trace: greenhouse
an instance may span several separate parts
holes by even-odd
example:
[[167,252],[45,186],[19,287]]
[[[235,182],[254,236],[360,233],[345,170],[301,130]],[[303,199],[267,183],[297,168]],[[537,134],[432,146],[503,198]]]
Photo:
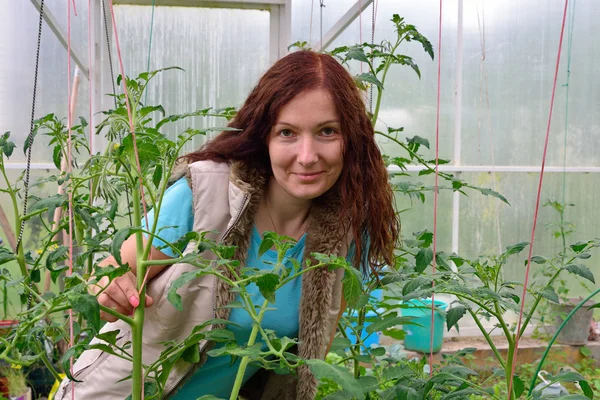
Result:
[[111,400],[167,399],[294,400],[591,399],[600,396],[600,288],[596,283],[600,242],[600,213],[594,212],[600,195],[600,84],[600,45],[594,25],[600,15],[600,3],[594,0],[4,0],[0,9],[0,197],[0,399]]

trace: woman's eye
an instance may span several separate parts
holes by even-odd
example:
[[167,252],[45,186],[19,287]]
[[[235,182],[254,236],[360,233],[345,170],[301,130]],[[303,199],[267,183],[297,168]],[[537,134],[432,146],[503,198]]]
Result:
[[290,130],[286,129],[279,131],[279,135],[283,137],[291,137],[293,134],[294,133]]
[[331,136],[335,134],[337,132],[332,128],[327,127],[322,129],[322,132],[324,136]]

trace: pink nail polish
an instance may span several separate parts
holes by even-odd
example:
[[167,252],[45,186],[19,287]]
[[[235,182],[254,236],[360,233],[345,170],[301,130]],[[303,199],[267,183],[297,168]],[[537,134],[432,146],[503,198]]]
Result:
[[138,307],[139,303],[139,299],[134,296],[131,296],[129,299],[130,304],[134,307]]

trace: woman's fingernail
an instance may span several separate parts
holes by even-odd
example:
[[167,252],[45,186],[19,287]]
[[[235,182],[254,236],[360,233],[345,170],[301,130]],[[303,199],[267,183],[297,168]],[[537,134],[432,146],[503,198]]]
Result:
[[133,307],[138,307],[139,303],[139,301],[137,297],[133,296],[132,295],[129,299],[130,303]]

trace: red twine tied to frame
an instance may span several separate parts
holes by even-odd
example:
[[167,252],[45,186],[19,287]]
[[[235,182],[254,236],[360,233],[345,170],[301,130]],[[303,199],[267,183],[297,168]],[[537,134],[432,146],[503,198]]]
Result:
[[537,194],[529,249],[528,260],[526,270],[520,309],[518,326],[513,354],[513,361],[511,373],[509,379],[508,394],[512,393],[512,389],[515,367],[517,362],[518,348],[523,315],[529,277],[533,247],[541,194],[542,185],[547,153],[554,102],[558,75],[561,55],[564,32],[567,14],[568,0],[565,0],[563,16],[558,49],[551,99],[548,121],[545,139],[540,175]]

